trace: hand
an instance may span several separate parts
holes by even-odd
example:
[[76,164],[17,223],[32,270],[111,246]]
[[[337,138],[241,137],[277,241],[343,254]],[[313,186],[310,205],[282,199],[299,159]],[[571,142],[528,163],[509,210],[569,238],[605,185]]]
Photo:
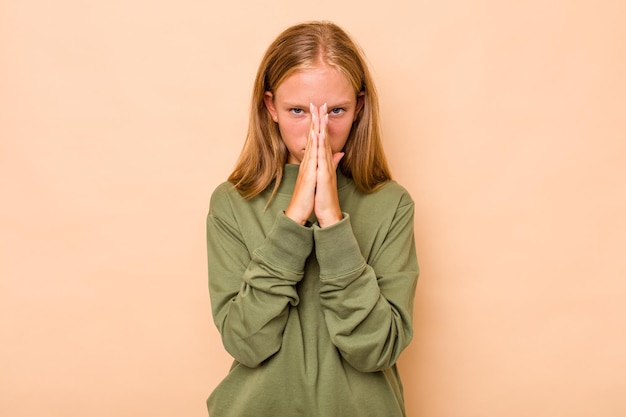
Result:
[[317,189],[316,187],[314,210],[320,227],[327,227],[338,222],[342,219],[342,215],[337,190],[337,183],[336,170],[339,162],[344,155],[343,151],[333,154],[327,135],[327,126],[328,120],[327,105],[325,104],[320,108],[319,115],[319,128],[317,158]]
[[315,191],[317,183],[317,158],[318,144],[319,122],[319,115],[313,104],[310,104],[311,124],[303,157],[301,161],[298,175],[291,200],[284,213],[289,217],[303,226],[309,218],[314,209],[315,197]]
[[326,103],[318,110],[311,102],[310,106],[311,122],[308,139],[291,200],[285,212],[287,216],[304,226],[314,210],[320,227],[327,227],[341,220],[342,214],[337,193],[336,170],[338,164],[344,154],[340,152],[333,154],[327,136],[327,127],[328,119]]

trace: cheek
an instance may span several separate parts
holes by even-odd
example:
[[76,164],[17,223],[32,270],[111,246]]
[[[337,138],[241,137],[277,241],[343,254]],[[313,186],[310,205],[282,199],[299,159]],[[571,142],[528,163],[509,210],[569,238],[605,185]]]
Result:
[[292,138],[295,138],[303,136],[308,136],[308,131],[310,127],[310,122],[303,119],[304,120],[291,120],[279,122],[279,128],[283,136],[288,136]]
[[331,139],[335,138],[338,140],[347,138],[349,134],[352,127],[352,123],[351,119],[346,118],[341,120],[330,120],[328,124],[328,133]]
[[329,121],[328,128],[328,133],[333,151],[337,152],[341,150],[344,146],[350,133],[352,126],[351,118],[350,119],[342,120]]

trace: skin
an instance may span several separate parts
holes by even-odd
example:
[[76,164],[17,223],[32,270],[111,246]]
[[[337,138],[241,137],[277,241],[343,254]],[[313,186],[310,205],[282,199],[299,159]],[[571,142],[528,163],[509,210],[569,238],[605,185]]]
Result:
[[288,77],[279,85],[274,94],[265,92],[264,102],[274,121],[278,123],[282,138],[289,152],[287,163],[301,164],[292,197],[285,214],[293,220],[304,225],[314,212],[320,227],[327,227],[340,221],[343,217],[338,199],[336,170],[339,162],[344,155],[342,151],[347,141],[352,125],[363,105],[362,97],[355,93],[347,77],[335,68],[325,64],[320,63],[312,68],[296,72]]

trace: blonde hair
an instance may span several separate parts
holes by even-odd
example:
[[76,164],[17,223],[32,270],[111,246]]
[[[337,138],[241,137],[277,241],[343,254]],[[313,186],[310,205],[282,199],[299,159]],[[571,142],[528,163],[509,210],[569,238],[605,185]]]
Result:
[[379,120],[378,97],[362,51],[343,29],[331,22],[308,22],[293,26],[282,32],[268,48],[260,64],[254,84],[251,102],[251,110],[247,137],[241,154],[233,171],[228,179],[244,198],[251,198],[259,194],[275,180],[270,200],[275,194],[281,181],[288,153],[279,131],[264,103],[265,91],[274,93],[280,84],[295,71],[311,68],[321,61],[334,67],[346,76],[354,88],[355,95],[363,97],[363,105],[353,125],[344,149],[345,154],[338,167],[344,175],[352,179],[359,190],[365,193],[370,193],[376,190],[391,178],[382,146]]

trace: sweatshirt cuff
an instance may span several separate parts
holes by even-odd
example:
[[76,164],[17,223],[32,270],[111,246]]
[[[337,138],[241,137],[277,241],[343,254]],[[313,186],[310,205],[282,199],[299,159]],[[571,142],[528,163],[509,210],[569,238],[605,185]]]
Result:
[[260,247],[255,250],[255,254],[274,267],[299,274],[303,273],[305,263],[313,248],[313,233],[312,229],[301,225],[295,222],[285,215],[284,212],[279,212],[273,225],[268,234],[264,243]]
[[316,224],[312,226],[315,245],[316,255],[320,268],[320,279],[326,279],[337,278],[351,273],[364,267],[366,263],[361,253],[360,248],[352,230],[349,214],[343,212],[343,219],[337,223],[329,227],[321,228]]

